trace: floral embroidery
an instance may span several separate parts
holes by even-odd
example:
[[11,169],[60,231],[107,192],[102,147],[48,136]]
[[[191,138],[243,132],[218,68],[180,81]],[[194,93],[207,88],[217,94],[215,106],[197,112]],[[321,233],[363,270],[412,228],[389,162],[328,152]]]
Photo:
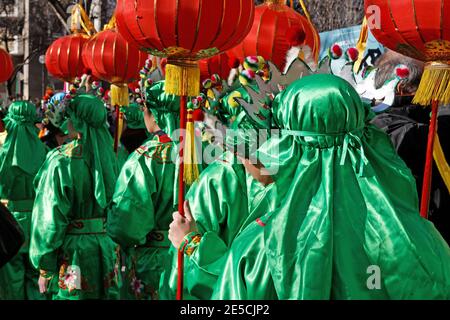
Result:
[[61,263],[59,274],[58,284],[59,288],[70,293],[76,294],[76,290],[88,291],[90,288],[87,281],[81,274],[80,267],[73,265],[69,265],[67,258],[64,258]]
[[135,277],[132,280],[130,285],[136,297],[141,295],[144,288],[144,285],[141,280],[140,280]]
[[129,285],[129,289],[130,293],[134,295],[137,300],[149,300],[147,299],[155,300],[159,300],[159,292],[153,286],[145,284],[142,280],[137,278],[136,273],[136,256],[132,257],[131,265],[127,278],[130,280]]
[[119,276],[120,256],[120,248],[121,247],[117,246],[115,251],[116,255],[116,259],[113,271],[109,272],[106,276],[104,280],[104,289],[108,289],[112,287],[118,286],[119,282]]

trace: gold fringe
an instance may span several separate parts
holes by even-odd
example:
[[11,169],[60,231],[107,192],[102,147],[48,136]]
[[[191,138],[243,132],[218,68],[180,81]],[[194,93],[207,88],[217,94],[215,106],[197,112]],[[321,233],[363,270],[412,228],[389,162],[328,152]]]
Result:
[[200,70],[197,62],[193,61],[187,61],[171,60],[169,59],[166,66],[166,73],[165,92],[169,94],[180,96],[198,96],[200,92]]
[[184,154],[184,182],[188,185],[192,185],[196,181],[199,176],[199,171],[198,166],[197,155],[195,145],[195,127],[193,119],[193,111],[188,109],[186,128],[186,132]]
[[413,102],[415,104],[419,104],[425,106],[431,105],[433,100],[438,100],[441,105],[450,104],[450,65],[444,63],[438,62],[433,62],[426,66],[418,89],[415,95]]
[[129,94],[128,87],[126,84],[122,85],[117,85],[111,84],[111,102],[112,106],[116,106],[117,105],[122,107],[124,106],[128,106],[129,104]]
[[440,143],[439,136],[436,134],[433,153],[435,161],[441,176],[448,190],[448,191],[450,195],[450,167],[446,159]]

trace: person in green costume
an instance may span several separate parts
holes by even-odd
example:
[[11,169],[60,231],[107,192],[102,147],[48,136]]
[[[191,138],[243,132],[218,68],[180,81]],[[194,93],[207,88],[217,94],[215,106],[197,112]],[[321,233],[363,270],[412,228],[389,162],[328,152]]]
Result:
[[33,181],[40,167],[45,160],[47,150],[44,144],[38,139],[38,130],[34,124],[38,122],[35,105],[25,101],[17,101],[12,103],[4,120],[7,132],[7,136],[4,144],[0,150],[0,199],[7,204],[8,208],[23,229],[25,236],[25,242],[20,251],[7,265],[0,269],[0,300],[7,299],[17,299],[21,300],[30,299],[36,300],[45,299],[40,293],[37,284],[39,272],[33,268],[29,259],[29,240],[32,208],[35,195],[33,185]]
[[61,146],[49,153],[35,180],[36,190],[36,197],[33,211],[30,250],[30,257],[33,264],[40,272],[39,284],[41,292],[51,292],[54,300],[118,299],[120,286],[118,245],[111,240],[106,233],[106,222],[107,208],[111,201],[118,172],[118,165],[113,149],[113,140],[107,129],[106,120],[107,114],[101,100],[90,94],[80,94],[66,101],[64,115],[68,117],[69,132],[77,137],[71,142]]
[[362,102],[355,90],[345,80],[329,75],[313,75],[297,81],[276,97],[273,106],[273,118],[281,130],[281,135],[271,137],[259,151],[258,157],[270,173],[275,166],[279,172],[273,175],[278,188],[286,189],[286,195],[277,208],[248,226],[233,243],[226,264],[213,293],[214,299],[450,299],[450,249],[432,223],[420,217],[414,179],[409,169],[396,153],[387,135],[370,124],[372,113]]
[[111,209],[108,218],[107,230],[109,235],[127,251],[126,275],[124,281],[125,290],[128,294],[125,299],[158,299],[159,282],[170,244],[167,235],[175,203],[174,198],[176,183],[176,164],[172,157],[177,144],[169,138],[179,126],[179,97],[164,93],[164,81],[160,81],[146,88],[146,107],[144,107],[144,117],[147,130],[153,135],[130,156],[121,171],[116,185]]
[[[163,280],[161,284],[161,291],[165,299],[174,299],[176,294],[177,274],[177,249],[184,250],[185,255],[184,264],[184,299],[210,299],[219,274],[224,266],[227,251],[235,237],[250,223],[275,206],[277,200],[275,187],[269,175],[262,175],[257,165],[253,164],[249,156],[254,142],[249,135],[256,134],[256,131],[246,131],[246,129],[255,129],[244,115],[235,119],[231,125],[236,134],[230,134],[225,138],[229,151],[225,151],[221,157],[213,162],[203,171],[198,180],[191,187],[186,196],[188,201],[185,205],[186,219],[182,218],[176,211],[173,216],[174,220],[170,226],[169,237],[173,245],[171,249],[172,257],[172,265],[165,270]],[[245,98],[250,99],[244,88]]]

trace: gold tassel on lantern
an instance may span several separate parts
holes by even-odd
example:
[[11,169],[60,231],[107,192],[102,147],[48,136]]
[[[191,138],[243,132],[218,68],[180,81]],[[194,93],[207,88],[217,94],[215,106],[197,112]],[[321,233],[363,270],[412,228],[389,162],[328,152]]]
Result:
[[111,87],[111,104],[114,106],[118,105],[119,106],[128,106],[129,104],[129,96],[128,87],[126,84],[122,85],[116,85],[112,84]]
[[127,107],[129,104],[129,97],[128,86],[125,84],[121,85],[117,85],[111,84],[111,105],[115,107],[119,108],[117,123],[116,133],[114,139],[114,146],[115,152],[118,152],[118,147],[121,137],[124,125],[124,119],[123,112],[120,111],[120,107]]
[[450,65],[440,62],[433,62],[426,65],[420,84],[413,101],[414,104],[419,104],[425,106],[431,105],[433,100],[437,100],[442,105],[450,104]]
[[193,118],[193,110],[189,109],[187,115],[186,132],[186,136],[184,154],[183,160],[184,164],[184,181],[187,185],[191,185],[198,178],[199,174],[198,164],[196,151],[195,144],[195,126]]
[[197,62],[193,61],[183,60],[172,60],[172,62],[169,58],[166,67],[165,93],[181,96],[197,96],[200,92],[200,70]]

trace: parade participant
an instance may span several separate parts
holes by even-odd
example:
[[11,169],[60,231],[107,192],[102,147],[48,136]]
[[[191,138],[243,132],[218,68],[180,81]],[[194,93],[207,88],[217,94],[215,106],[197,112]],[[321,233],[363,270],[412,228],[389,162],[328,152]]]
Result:
[[57,148],[50,153],[36,178],[36,198],[33,210],[30,255],[33,265],[40,270],[39,286],[42,293],[49,291],[55,300],[109,299],[119,299],[119,263],[118,246],[106,235],[106,211],[112,197],[118,172],[118,167],[113,148],[113,140],[106,127],[106,111],[101,100],[92,95],[80,94],[73,97],[67,96],[63,114],[68,118],[68,130],[77,137],[73,141]]
[[[430,120],[431,108],[412,104],[412,100],[420,82],[424,67],[424,63],[402,55],[389,50],[375,63],[375,84],[377,89],[381,87],[394,76],[398,65],[402,64],[406,66],[407,76],[405,81],[401,81],[396,89],[396,98],[393,106],[374,118],[373,123],[387,133],[391,138],[397,152],[411,170],[416,180],[418,194],[421,195],[429,126]],[[436,226],[448,243],[450,243],[450,216],[447,211],[450,206],[450,177],[445,183],[445,177],[434,162],[433,166],[429,214],[429,218]],[[441,106],[438,117],[438,135],[445,159],[450,159],[450,142],[448,138],[450,131],[450,108]]]
[[274,165],[279,171],[274,176],[275,183],[287,192],[279,207],[248,226],[232,244],[224,270],[215,287],[213,298],[222,299],[448,299],[450,284],[450,249],[431,223],[420,217],[414,179],[405,164],[395,152],[387,135],[368,123],[373,115],[348,82],[332,75],[314,75],[295,82],[275,98],[272,108],[274,120],[282,130],[280,135],[271,137],[259,151],[258,157],[269,172]]
[[175,203],[174,198],[174,186],[176,186],[176,164],[172,156],[176,143],[170,138],[179,125],[179,98],[175,96],[164,93],[164,81],[149,86],[146,90],[146,98],[144,110],[144,119],[147,130],[153,136],[133,152],[121,170],[116,186],[111,209],[108,218],[107,230],[109,235],[127,251],[127,268],[124,284],[128,293],[127,299],[158,299],[158,292],[160,277],[163,269],[170,243],[167,236]]
[[17,101],[12,103],[4,120],[8,134],[0,153],[0,197],[23,229],[25,236],[25,242],[18,254],[5,266],[0,271],[0,299],[43,299],[39,292],[37,285],[39,274],[30,263],[28,250],[30,233],[31,215],[34,197],[33,180],[45,159],[47,151],[45,145],[38,139],[38,129],[34,126],[37,121],[36,108],[33,104],[23,101]]
[[[173,214],[173,221],[170,226],[169,237],[173,245],[171,251],[173,256],[172,265],[165,270],[163,280],[161,284],[161,293],[165,299],[174,299],[176,291],[177,269],[176,249],[184,251],[185,255],[184,268],[185,276],[184,299],[210,299],[214,287],[218,277],[223,268],[226,254],[232,242],[242,229],[257,218],[275,206],[276,200],[276,189],[270,176],[261,173],[257,163],[253,162],[250,154],[257,146],[257,131],[245,116],[245,112],[241,111],[242,115],[235,118],[231,128],[234,132],[225,137],[225,151],[220,158],[211,163],[202,173],[197,182],[193,184],[186,196],[185,210],[187,215],[185,219],[177,212]],[[244,88],[245,98],[250,99]]]

